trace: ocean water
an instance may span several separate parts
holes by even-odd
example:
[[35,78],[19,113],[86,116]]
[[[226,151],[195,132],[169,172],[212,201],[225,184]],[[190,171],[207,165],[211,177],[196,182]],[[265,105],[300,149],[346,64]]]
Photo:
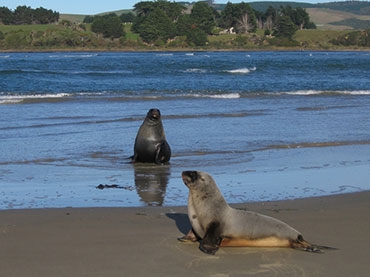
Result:
[[[370,56],[370,52],[98,52],[52,53],[0,53],[0,209],[58,207],[89,207],[162,205],[167,206],[186,205],[188,190],[181,181],[182,170],[205,170],[213,176],[229,203],[286,199],[343,193],[370,189]],[[160,108],[167,138],[173,153],[170,164],[162,166],[129,163],[137,131],[150,108]]]

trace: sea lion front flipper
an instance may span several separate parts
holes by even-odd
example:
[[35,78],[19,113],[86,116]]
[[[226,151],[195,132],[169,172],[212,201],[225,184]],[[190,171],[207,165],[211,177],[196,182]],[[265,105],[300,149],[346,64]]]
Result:
[[214,255],[217,252],[222,239],[220,235],[221,233],[220,223],[218,222],[211,222],[208,226],[206,230],[206,232],[200,244],[199,249],[205,253]]
[[188,233],[185,236],[178,238],[179,241],[184,242],[195,242],[199,239],[198,238],[194,232],[193,229],[190,229]]
[[171,154],[171,150],[169,145],[166,141],[162,141],[164,142],[158,144],[156,147],[157,148],[156,151],[155,162],[156,164],[160,164],[168,162],[170,158]]

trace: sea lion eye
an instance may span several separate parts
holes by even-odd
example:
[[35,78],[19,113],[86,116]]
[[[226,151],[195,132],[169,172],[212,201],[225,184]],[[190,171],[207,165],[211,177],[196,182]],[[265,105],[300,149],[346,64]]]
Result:
[[198,179],[198,175],[196,171],[192,171],[190,172],[189,173],[189,177],[191,178],[192,182],[194,182]]

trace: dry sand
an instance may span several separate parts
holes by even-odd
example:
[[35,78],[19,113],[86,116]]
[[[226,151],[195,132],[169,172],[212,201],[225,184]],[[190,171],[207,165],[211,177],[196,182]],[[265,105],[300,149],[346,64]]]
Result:
[[55,209],[9,210],[0,211],[0,276],[90,276],[108,277],[113,276],[239,276],[370,276],[370,191],[357,193],[286,201],[241,204],[232,206],[255,211],[281,219],[299,230],[308,241],[335,247],[340,249],[319,254],[315,254],[291,249],[267,248],[222,248],[213,256],[202,253],[198,248],[198,243],[180,243],[177,238],[187,232],[190,227],[186,207],[107,208],[73,208]]

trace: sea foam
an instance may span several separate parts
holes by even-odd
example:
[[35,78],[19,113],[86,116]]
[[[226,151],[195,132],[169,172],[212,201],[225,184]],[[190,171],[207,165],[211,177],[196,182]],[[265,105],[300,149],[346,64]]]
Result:
[[13,104],[31,100],[37,101],[39,99],[53,99],[62,98],[70,96],[70,94],[66,93],[58,93],[56,94],[43,94],[23,95],[1,95],[0,98],[0,104]]

